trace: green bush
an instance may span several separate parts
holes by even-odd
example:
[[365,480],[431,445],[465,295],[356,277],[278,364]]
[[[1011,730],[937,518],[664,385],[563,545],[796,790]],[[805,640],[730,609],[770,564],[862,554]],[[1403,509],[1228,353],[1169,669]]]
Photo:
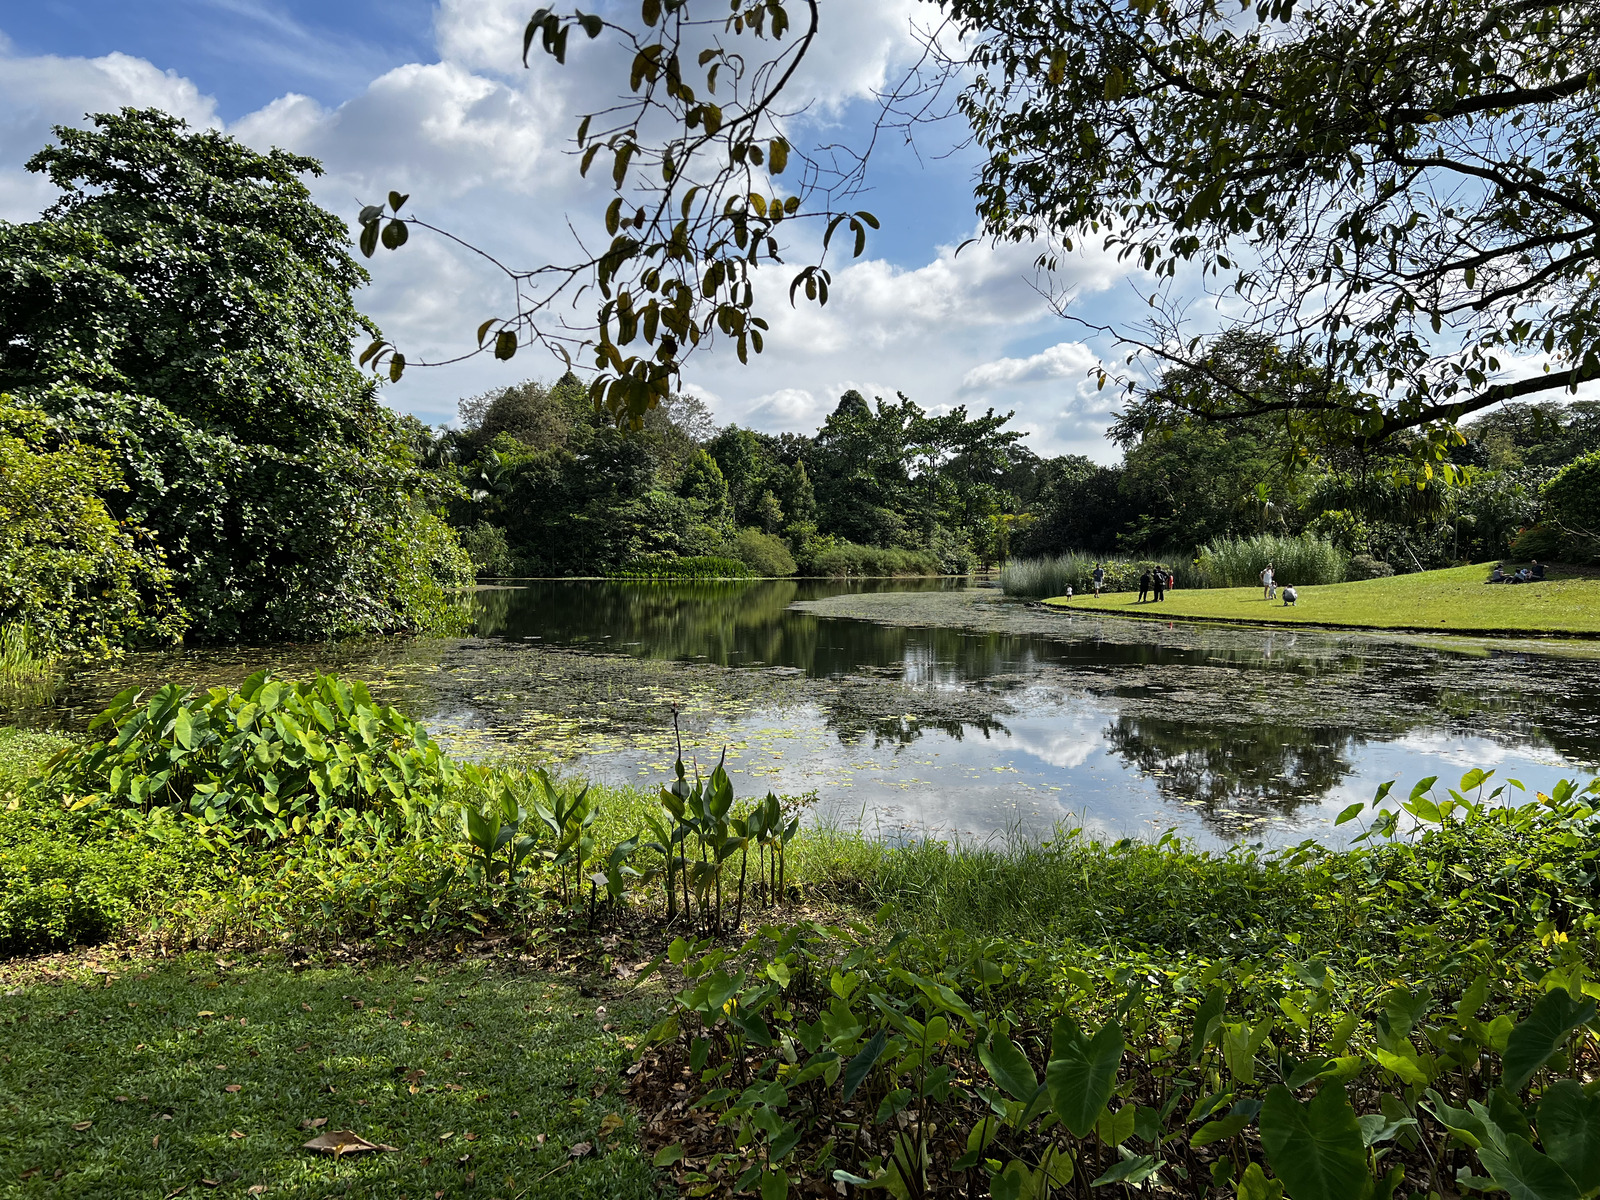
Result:
[[1393,566],[1386,562],[1376,559],[1369,554],[1356,554],[1351,558],[1347,572],[1347,577],[1352,580],[1362,580],[1392,577],[1395,573]]
[[1595,451],[1566,465],[1545,486],[1542,493],[1548,520],[1558,526],[1563,538],[1561,554],[1575,561],[1600,561],[1600,451]]
[[499,526],[480,520],[476,524],[456,531],[461,545],[471,561],[474,573],[478,577],[503,577],[515,574],[514,562],[504,530]]
[[418,818],[440,802],[455,776],[455,768],[421,727],[393,708],[375,704],[363,683],[348,684],[328,674],[309,684],[278,681],[259,671],[234,692],[215,687],[201,697],[169,683],[142,704],[132,689],[119,695],[90,725],[91,732],[111,726],[105,740],[68,748],[51,760],[36,787],[41,797],[196,822],[203,834],[262,842],[308,833],[329,838],[357,833],[383,840],[393,832],[413,829]]
[[751,569],[739,559],[720,556],[699,556],[687,557],[658,556],[649,558],[636,559],[609,573],[607,577],[621,579],[712,579],[745,578],[751,575]]
[[1065,595],[1069,585],[1077,595],[1093,591],[1093,571],[1098,566],[1105,570],[1103,591],[1114,592],[1137,590],[1144,571],[1164,570],[1175,577],[1179,588],[1204,586],[1191,564],[1166,560],[1131,560],[1111,559],[1075,552],[1064,555],[1011,561],[1002,569],[1000,581],[1006,595],[1034,598],[1046,598]]
[[1541,559],[1547,561],[1561,560],[1566,557],[1568,538],[1561,528],[1553,523],[1546,522],[1534,525],[1519,532],[1511,542],[1510,553],[1512,559],[1518,561]]
[[755,575],[765,577],[781,577],[793,575],[798,568],[785,542],[780,538],[753,528],[746,528],[734,536],[732,547],[733,555],[745,564]]
[[939,560],[931,552],[859,545],[848,541],[820,538],[806,545],[802,553],[800,567],[804,575],[822,577],[863,577],[926,576],[939,575],[941,571]]
[[42,658],[61,652],[110,653],[131,645],[172,643],[182,632],[188,620],[172,594],[172,573],[143,532],[115,518],[102,497],[125,490],[111,451],[86,445],[64,434],[40,411],[0,395],[0,624],[28,631],[30,655]]
[[1262,571],[1269,563],[1273,565],[1278,583],[1301,586],[1340,583],[1346,578],[1347,562],[1345,554],[1329,541],[1310,536],[1284,537],[1273,535],[1258,535],[1250,538],[1219,539],[1202,548],[1198,556],[1199,569],[1209,587],[1241,587],[1258,585]]

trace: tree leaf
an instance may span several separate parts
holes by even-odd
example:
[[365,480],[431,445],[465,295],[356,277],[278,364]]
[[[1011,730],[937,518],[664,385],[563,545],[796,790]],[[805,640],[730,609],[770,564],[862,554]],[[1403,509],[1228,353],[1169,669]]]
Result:
[[350,1130],[339,1130],[324,1133],[303,1144],[302,1148],[339,1157],[351,1154],[370,1152],[397,1152],[398,1148],[391,1145],[370,1142]]
[[1260,1115],[1260,1132],[1268,1163],[1294,1200],[1351,1200],[1368,1195],[1371,1189],[1362,1131],[1341,1085],[1325,1084],[1309,1105],[1303,1105],[1281,1084],[1269,1090]]

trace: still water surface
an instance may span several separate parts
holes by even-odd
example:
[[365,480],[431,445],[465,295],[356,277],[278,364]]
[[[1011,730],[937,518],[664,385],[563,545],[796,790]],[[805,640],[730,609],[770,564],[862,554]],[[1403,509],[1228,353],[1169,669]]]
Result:
[[[731,742],[730,761],[756,788],[818,793],[820,814],[894,835],[1044,836],[1062,820],[1112,834],[1148,834],[1172,827],[1203,842],[1333,837],[1331,816],[1391,778],[1408,785],[1431,774],[1452,785],[1471,766],[1492,767],[1538,791],[1567,776],[1587,776],[1600,754],[1600,672],[1595,661],[1517,644],[1448,643],[1313,632],[1153,624],[1047,613],[949,583],[776,581],[696,587],[548,581],[478,596],[478,631],[502,642],[594,649],[646,659],[707,662],[744,671],[793,672],[814,686],[791,697],[696,729],[691,743],[703,754]],[[615,782],[656,780],[670,759],[659,744],[631,747],[624,743],[582,756],[584,771]]]
[[197,685],[234,682],[262,665],[288,676],[325,668],[372,681],[379,696],[404,705],[465,754],[532,753],[560,758],[575,772],[612,783],[656,784],[667,777],[675,750],[675,710],[686,753],[709,765],[726,748],[737,791],[815,795],[814,815],[894,837],[1046,837],[1061,822],[1112,835],[1153,836],[1171,827],[1203,844],[1340,840],[1356,827],[1332,828],[1333,814],[1391,778],[1409,784],[1432,774],[1449,784],[1477,765],[1545,791],[1560,777],[1588,777],[1600,755],[1600,647],[1560,647],[1154,623],[1049,613],[949,581],[774,581],[688,585],[534,580],[472,596],[476,637],[341,647],[243,649],[138,657],[114,672],[79,679],[52,719],[78,725],[118,688],[173,678]]

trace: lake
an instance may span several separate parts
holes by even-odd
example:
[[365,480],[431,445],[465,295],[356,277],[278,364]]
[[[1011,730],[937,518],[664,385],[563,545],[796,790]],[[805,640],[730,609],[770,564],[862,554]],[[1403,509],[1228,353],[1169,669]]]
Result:
[[678,746],[706,770],[724,753],[738,793],[815,794],[812,816],[896,839],[1046,838],[1062,822],[1109,836],[1157,836],[1169,827],[1199,843],[1340,841],[1359,826],[1332,827],[1332,816],[1392,778],[1401,792],[1426,775],[1452,785],[1475,765],[1546,792],[1560,777],[1588,778],[1600,756],[1600,643],[1550,644],[1172,624],[1053,612],[959,581],[774,581],[679,584],[560,580],[478,590],[471,597],[476,636],[317,647],[239,648],[142,656],[75,680],[59,706],[35,721],[78,726],[119,688],[173,678],[198,685],[234,682],[261,665],[289,675],[327,668],[371,681],[379,696],[404,705],[461,754],[539,756],[606,783],[653,786],[668,777]]

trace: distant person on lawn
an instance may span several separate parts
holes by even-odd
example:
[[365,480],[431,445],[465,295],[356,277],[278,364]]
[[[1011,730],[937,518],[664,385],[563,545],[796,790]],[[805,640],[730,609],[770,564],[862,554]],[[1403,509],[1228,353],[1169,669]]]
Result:
[[1166,583],[1166,574],[1164,569],[1158,569],[1154,574],[1153,580],[1154,584],[1154,601],[1159,602],[1163,602],[1165,597]]
[[1283,606],[1297,606],[1297,593],[1295,588],[1291,585],[1286,584],[1283,588]]
[[1092,581],[1095,594],[1097,598],[1101,593],[1105,579],[1105,571],[1102,564],[1097,563],[1092,573]]
[[1260,576],[1264,591],[1264,599],[1269,600],[1274,599],[1275,593],[1273,565],[1269,562],[1262,572]]
[[1151,587],[1152,577],[1151,572],[1147,569],[1142,573],[1139,583],[1139,591],[1138,602],[1142,603],[1146,601]]
[[1545,566],[1535,559],[1531,563],[1529,570],[1532,581],[1543,581],[1545,578]]

